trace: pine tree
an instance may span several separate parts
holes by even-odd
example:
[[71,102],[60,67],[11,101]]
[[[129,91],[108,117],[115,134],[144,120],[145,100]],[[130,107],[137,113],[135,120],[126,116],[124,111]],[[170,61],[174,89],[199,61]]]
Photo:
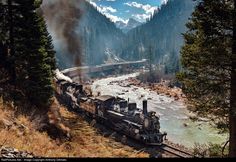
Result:
[[233,29],[236,29],[232,22],[235,22],[233,12],[235,15],[235,4],[234,0],[222,0],[218,1],[206,0],[202,0],[198,5],[193,13],[191,21],[187,24],[188,32],[184,34],[185,44],[181,51],[182,57],[182,64],[185,71],[181,73],[178,77],[183,83],[183,89],[189,99],[190,105],[194,105],[194,111],[203,116],[208,116],[218,123],[218,127],[225,127],[229,128],[230,139],[229,140],[229,156],[236,157],[236,81],[236,55],[235,50],[232,49],[233,45]]
[[[24,49],[20,55],[17,55],[17,60],[22,60],[21,64],[24,67],[17,73],[18,79],[18,83],[21,82],[25,83],[21,86],[24,90],[27,97],[32,104],[38,107],[46,107],[50,105],[50,100],[53,95],[52,80],[53,75],[52,71],[55,69],[55,65],[54,56],[55,52],[52,50],[51,41],[47,32],[46,29],[45,23],[42,17],[39,16],[36,11],[40,4],[39,1],[31,0],[26,0],[24,1],[15,1],[19,6],[22,17],[21,19],[24,23],[24,27],[21,33],[23,37],[19,40],[18,44],[22,44]],[[22,77],[22,72],[24,77],[25,78],[19,77],[20,74]]]
[[13,16],[14,18],[13,11],[15,10],[13,7],[12,0],[1,0],[0,3],[0,87],[4,89],[3,98],[7,97],[7,98],[12,97],[14,96],[9,96],[10,93],[13,88],[11,84],[15,83],[15,77],[14,64],[13,60],[14,50],[13,45],[14,47],[13,30]]
[[4,5],[3,1],[0,1],[0,66],[2,67],[5,60],[5,53],[4,48],[5,44],[4,40],[6,37],[6,31],[4,31],[5,22],[5,18],[4,20],[6,14],[5,11],[6,11]]
[[[4,29],[4,25],[5,19],[4,21],[5,10],[4,6],[3,1],[0,1],[0,86],[5,83],[4,78],[5,78],[4,74],[5,72],[5,68],[4,70],[5,65],[4,65],[6,61],[6,51],[5,44],[4,40],[6,36],[6,32],[2,29]],[[3,95],[1,94],[0,94],[1,97]]]
[[3,1],[1,0],[0,3],[0,30],[1,28],[0,33],[0,40],[3,41],[5,33],[3,29],[4,29],[4,24],[5,20],[4,20],[6,13],[5,14],[6,10],[7,9],[5,9]]
[[52,81],[53,75],[53,71],[56,68],[55,51],[53,50],[52,39],[47,31],[47,27],[43,17],[39,15],[37,11],[40,6],[42,2],[41,0],[7,0],[6,11],[4,16],[4,20],[6,20],[5,25],[0,27],[4,31],[6,31],[5,38],[6,42],[10,42],[8,48],[10,52],[7,61],[7,66],[11,69],[13,81],[15,82],[10,83],[15,87],[14,96],[14,100],[26,100],[32,104],[39,108],[46,108],[49,106],[53,93]]
[[164,64],[165,74],[175,74],[179,72],[180,68],[179,65],[180,67],[179,63],[179,59],[175,51],[176,50],[172,50],[170,53],[169,57],[167,59]]
[[152,79],[153,71],[153,67],[152,69],[154,59],[153,54],[154,56],[153,51],[153,47],[151,46],[149,46],[148,51],[148,55],[147,56],[148,60],[148,64],[149,74]]
[[42,36],[44,37],[45,41],[44,46],[45,48],[47,53],[46,64],[50,65],[51,70],[52,74],[54,70],[56,70],[57,66],[56,68],[56,59],[55,57],[56,53],[54,49],[53,42],[52,38],[47,29],[47,26],[45,21],[41,15],[39,18],[41,22],[40,22],[42,26]]

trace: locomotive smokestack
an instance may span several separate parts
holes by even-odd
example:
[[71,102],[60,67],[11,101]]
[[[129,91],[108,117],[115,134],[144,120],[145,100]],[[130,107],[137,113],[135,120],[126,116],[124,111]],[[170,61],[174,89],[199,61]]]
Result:
[[148,113],[147,108],[147,100],[143,100],[143,114],[146,115]]

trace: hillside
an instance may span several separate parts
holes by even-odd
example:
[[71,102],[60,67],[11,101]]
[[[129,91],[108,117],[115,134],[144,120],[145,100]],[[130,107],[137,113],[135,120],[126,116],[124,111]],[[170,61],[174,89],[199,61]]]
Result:
[[[70,131],[70,138],[68,139],[58,138],[54,139],[44,132],[40,132],[36,130],[37,126],[34,121],[31,121],[29,116],[21,115],[16,115],[13,108],[12,108],[11,104],[3,104],[2,99],[0,101],[0,147],[5,146],[2,148],[14,148],[17,150],[27,151],[28,152],[36,157],[58,157],[56,158],[65,157],[148,157],[148,154],[141,151],[135,150],[128,146],[122,144],[109,137],[105,137],[98,133],[96,129],[92,127],[85,121],[82,118],[75,114],[67,111],[67,109],[61,106],[59,110],[61,117],[62,122]],[[51,124],[53,121],[51,117]],[[64,127],[65,130],[65,126],[60,126]],[[52,115],[52,111],[50,114]]]
[[[105,51],[109,50],[113,51],[118,49],[123,39],[124,35],[122,31],[116,27],[114,23],[110,21],[107,17],[103,15],[93,6],[89,3],[83,0],[75,1],[77,0],[72,0],[68,3],[61,1],[48,0],[50,1],[45,1],[42,7],[44,14],[44,16],[47,21],[48,29],[54,40],[54,44],[60,68],[73,67],[75,63],[75,58],[79,59],[82,65],[95,65],[104,63],[107,59]],[[72,19],[68,19],[68,16],[72,17]],[[62,29],[58,29],[59,25]],[[66,4],[69,7],[65,7]]]
[[191,0],[169,0],[166,5],[162,5],[161,9],[156,12],[150,20],[146,23],[128,32],[126,40],[127,40],[122,46],[121,50],[119,52],[121,57],[125,59],[132,60],[138,60],[143,58],[147,58],[148,52],[149,47],[151,47],[154,54],[153,56],[154,64],[158,64],[161,66],[165,66],[167,72],[171,73],[176,71],[179,67],[179,55],[180,49],[183,44],[183,39],[181,34],[186,31],[185,25],[190,17],[194,9],[195,3]]
[[121,21],[116,22],[116,26],[121,29],[124,33],[126,33],[132,29],[133,29],[141,25],[142,23],[138,21],[134,20],[136,19],[130,18],[127,23],[125,23]]
[[[71,67],[75,65],[96,65],[104,63],[108,61],[110,55],[127,60],[139,60],[147,57],[149,49],[150,47],[153,53],[152,59],[154,64],[158,65],[160,69],[165,70],[166,73],[174,73],[179,70],[179,57],[180,49],[184,42],[183,41],[182,33],[186,31],[185,25],[190,17],[196,3],[191,0],[170,0],[165,4],[163,4],[159,10],[155,12],[153,16],[144,24],[140,25],[140,23],[131,19],[127,24],[115,24],[108,19],[105,15],[101,14],[96,8],[89,3],[83,0],[76,1],[74,0],[69,3],[51,0],[44,2],[42,8],[44,12],[44,16],[47,21],[49,32],[53,37],[55,48],[57,52],[57,59],[60,69]],[[66,11],[57,12],[65,5],[69,6],[62,9]],[[111,51],[113,52],[108,55],[107,51]],[[72,19],[68,19],[68,16],[72,16]],[[122,32],[122,30],[126,32],[129,30],[126,34]],[[118,25],[121,29],[116,28]],[[62,29],[58,29],[59,25]]]

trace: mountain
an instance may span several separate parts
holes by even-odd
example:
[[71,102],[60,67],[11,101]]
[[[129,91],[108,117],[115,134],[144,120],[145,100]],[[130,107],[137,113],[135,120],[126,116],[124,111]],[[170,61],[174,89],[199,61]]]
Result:
[[185,33],[187,29],[185,25],[190,17],[192,13],[197,2],[193,2],[192,0],[168,0],[167,4],[163,4],[159,10],[155,12],[155,13],[146,23],[131,30],[127,34],[126,40],[119,49],[119,51],[117,51],[123,59],[130,60],[137,60],[145,58],[148,58],[149,50],[151,48],[153,55],[153,62],[168,73],[173,73],[179,70],[179,61],[180,49],[184,42],[183,40],[182,33]]
[[[106,62],[108,58],[106,54],[107,49],[108,50],[112,51],[116,51],[119,47],[125,35],[123,33],[120,29],[116,28],[115,24],[108,19],[107,17],[103,15],[87,2],[85,2],[82,10],[84,13],[79,23],[79,25],[77,31],[79,32],[82,39],[82,43],[84,48],[84,52],[83,52],[86,57],[86,61],[85,62],[90,65],[95,65],[100,64]],[[114,52],[113,55],[117,55]]]
[[[125,35],[121,30],[117,28],[115,24],[108,19],[107,17],[103,15],[93,6],[89,2],[82,0],[71,0],[69,2],[62,0],[49,0],[47,1],[43,1],[43,5],[42,8],[44,12],[44,16],[47,21],[48,29],[53,38],[53,42],[57,53],[57,57],[59,64],[59,68],[66,68],[81,65],[96,65],[104,63],[109,59],[110,62],[112,58],[107,56],[107,51],[111,51],[114,53],[111,55],[116,55],[115,51],[117,51],[123,41]],[[64,27],[64,30],[60,32],[57,31]],[[79,59],[80,60],[75,62],[75,59]]]
[[70,0],[70,2],[62,0],[48,0],[43,2],[43,8],[44,16],[47,21],[48,29],[53,38],[53,42],[55,47],[60,68],[64,68],[82,65],[96,65],[109,62],[116,62],[119,60],[139,60],[145,58],[149,58],[150,49],[151,49],[153,58],[152,59],[153,63],[168,73],[175,73],[180,68],[179,57],[181,47],[184,43],[182,35],[187,30],[185,26],[192,13],[197,2],[190,0],[170,0],[165,4],[162,5],[146,23],[142,24],[131,18],[126,24],[122,22],[113,23],[107,17],[102,14],[93,6],[89,3],[83,0]]
[[118,21],[115,23],[117,28],[122,29],[124,29],[127,25],[128,24],[122,21]]
[[121,21],[116,22],[117,29],[118,28],[119,28],[125,33],[126,33],[132,29],[136,28],[136,27],[141,25],[142,23],[138,21],[134,20],[136,19],[130,18],[127,23],[125,23]]

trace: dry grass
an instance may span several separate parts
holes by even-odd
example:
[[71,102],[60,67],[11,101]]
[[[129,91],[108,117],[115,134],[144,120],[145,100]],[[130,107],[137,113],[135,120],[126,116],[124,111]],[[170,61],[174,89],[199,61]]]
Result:
[[[3,145],[13,147],[23,151],[31,152],[35,155],[41,157],[148,157],[148,154],[133,149],[120,143],[116,142],[112,139],[104,137],[98,134],[95,129],[86,122],[76,115],[68,111],[64,108],[60,108],[60,116],[63,121],[67,127],[63,125],[60,127],[66,127],[63,129],[69,130],[72,137],[70,141],[62,142],[58,140],[54,140],[49,137],[46,133],[42,133],[35,130],[34,125],[30,122],[26,116],[18,116],[16,119],[14,116],[14,112],[10,105],[3,105],[0,98],[0,145]],[[6,120],[10,126],[6,126]]]

